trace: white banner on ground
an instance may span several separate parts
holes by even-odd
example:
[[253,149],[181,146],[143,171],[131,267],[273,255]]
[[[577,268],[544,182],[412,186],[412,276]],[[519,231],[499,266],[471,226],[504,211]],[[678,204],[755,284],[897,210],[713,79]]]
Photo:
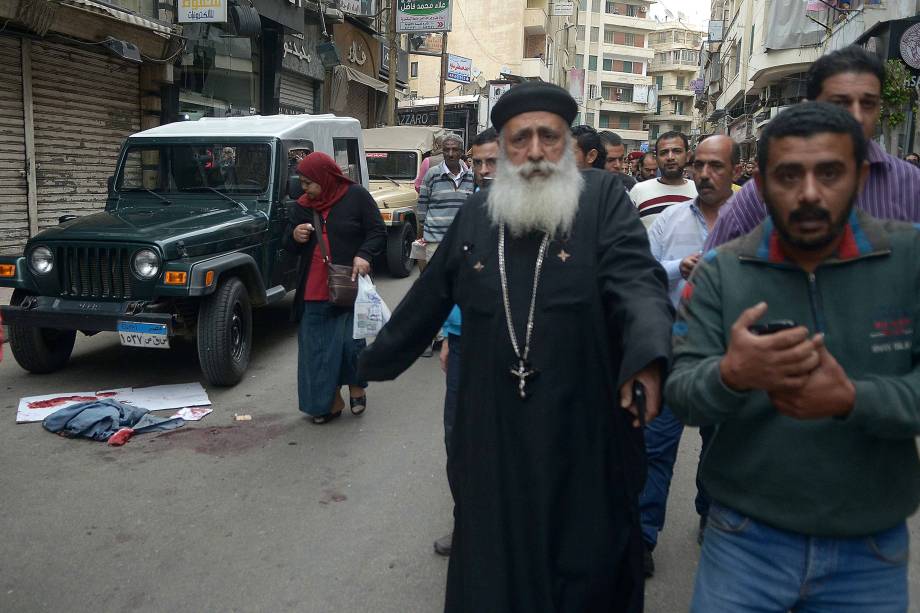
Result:
[[22,398],[17,409],[16,422],[21,423],[39,422],[56,411],[79,403],[105,399],[111,399],[151,411],[164,410],[172,410],[190,407],[207,406],[211,404],[204,387],[197,383],[165,385],[142,388],[123,388],[104,390],[93,392],[67,392]]

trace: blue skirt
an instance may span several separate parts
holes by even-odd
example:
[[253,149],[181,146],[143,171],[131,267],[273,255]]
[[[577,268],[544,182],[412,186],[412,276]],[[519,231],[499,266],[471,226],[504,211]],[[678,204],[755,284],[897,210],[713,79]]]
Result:
[[357,368],[358,356],[366,345],[366,340],[353,340],[353,310],[340,308],[325,302],[305,301],[303,315],[300,322],[298,338],[298,391],[299,409],[308,415],[319,416],[329,413],[334,395],[342,385],[367,387],[367,382],[358,379]]

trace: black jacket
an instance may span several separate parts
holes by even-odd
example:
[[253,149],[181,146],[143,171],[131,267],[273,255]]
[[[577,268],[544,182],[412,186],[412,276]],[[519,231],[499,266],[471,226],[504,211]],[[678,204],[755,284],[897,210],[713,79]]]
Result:
[[[359,256],[371,263],[385,248],[387,236],[385,225],[375,202],[369,192],[360,185],[352,185],[343,198],[332,207],[326,221],[332,264],[352,266],[354,257]],[[292,309],[292,321],[299,321],[303,312],[303,294],[309,272],[314,250],[318,246],[316,237],[319,227],[305,244],[296,243],[292,234],[295,226],[305,223],[314,224],[313,211],[295,203],[288,207],[288,221],[282,240],[282,247],[290,252],[301,255],[298,270],[299,282]]]

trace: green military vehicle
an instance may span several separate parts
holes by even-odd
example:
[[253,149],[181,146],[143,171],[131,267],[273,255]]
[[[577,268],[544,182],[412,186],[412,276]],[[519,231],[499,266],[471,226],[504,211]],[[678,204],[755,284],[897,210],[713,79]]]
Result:
[[436,127],[394,126],[364,130],[363,135],[367,161],[370,191],[377,204],[388,230],[386,261],[390,274],[396,278],[407,277],[411,272],[415,262],[410,257],[412,243],[418,238],[417,210],[418,194],[415,189],[415,181],[425,159],[430,157],[432,166],[442,162],[440,151],[440,139],[445,133],[444,129]]
[[328,152],[350,178],[367,187],[367,170],[359,121],[327,115],[212,118],[169,124],[130,136],[123,146],[103,212],[77,218],[70,217],[30,238],[22,255],[0,257],[0,287],[14,288],[10,306],[0,307],[14,357],[23,368],[34,373],[52,373],[67,365],[78,333],[118,332],[122,346],[167,349],[175,336],[196,339],[200,364],[206,381],[220,386],[237,384],[248,368],[253,333],[251,309],[276,302],[297,286],[297,258],[280,247],[290,201],[301,193],[293,168],[299,156],[314,151]]

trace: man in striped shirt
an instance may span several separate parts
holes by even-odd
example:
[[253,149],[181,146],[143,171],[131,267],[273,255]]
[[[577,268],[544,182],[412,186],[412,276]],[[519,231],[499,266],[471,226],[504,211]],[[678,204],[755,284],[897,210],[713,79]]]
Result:
[[454,134],[449,134],[442,140],[442,151],[444,162],[430,169],[424,178],[419,190],[418,215],[423,224],[423,239],[426,244],[426,261],[430,261],[451,224],[457,212],[474,190],[475,186],[473,173],[462,160],[464,149],[462,139]]
[[689,152],[688,138],[680,132],[666,132],[656,140],[656,152],[658,168],[661,172],[661,176],[638,184],[628,193],[639,210],[639,215],[647,229],[651,226],[655,218],[667,208],[672,205],[694,199],[698,195],[693,182],[684,178],[684,169],[687,164]]
[[[881,109],[881,92],[885,77],[885,69],[881,61],[860,47],[853,45],[823,56],[813,64],[808,74],[806,94],[809,100],[823,101],[842,106],[855,117],[862,127],[868,143],[869,177],[856,199],[856,206],[878,218],[920,222],[920,169],[887,153],[872,140]],[[706,243],[705,251],[752,231],[767,217],[767,210],[754,181],[748,181],[721,210],[719,219]]]

